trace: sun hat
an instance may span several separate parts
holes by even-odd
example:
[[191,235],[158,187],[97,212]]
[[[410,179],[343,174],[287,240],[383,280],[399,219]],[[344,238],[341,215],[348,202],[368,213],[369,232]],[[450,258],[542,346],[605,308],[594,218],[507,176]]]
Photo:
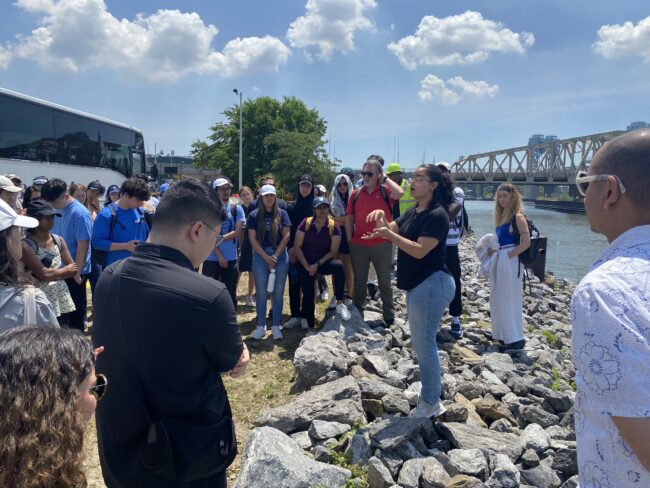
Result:
[[38,220],[31,217],[23,216],[17,214],[5,201],[0,199],[0,231],[4,230],[12,226],[15,226],[29,228],[36,228],[39,224]]
[[260,190],[260,196],[263,196],[271,194],[276,195],[276,190],[274,186],[272,185],[263,185]]
[[10,192],[15,193],[23,191],[23,189],[17,186],[15,186],[11,179],[7,178],[6,176],[0,175],[0,190],[4,190]]
[[312,206],[314,209],[321,205],[326,205],[330,208],[330,203],[327,198],[321,196],[313,199]]

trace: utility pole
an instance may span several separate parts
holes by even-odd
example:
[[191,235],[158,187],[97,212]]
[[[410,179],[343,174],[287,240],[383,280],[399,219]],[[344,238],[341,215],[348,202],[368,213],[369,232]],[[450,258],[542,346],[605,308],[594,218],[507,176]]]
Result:
[[243,187],[243,137],[242,114],[242,99],[243,95],[242,91],[233,88],[233,92],[237,95],[239,95],[239,132],[239,188]]

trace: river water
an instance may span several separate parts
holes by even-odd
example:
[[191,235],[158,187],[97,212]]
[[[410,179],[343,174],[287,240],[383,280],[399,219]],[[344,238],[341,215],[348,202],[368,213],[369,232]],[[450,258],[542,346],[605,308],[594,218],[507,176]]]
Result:
[[[525,214],[531,218],[540,231],[541,235],[548,238],[546,261],[546,269],[552,271],[556,276],[568,279],[576,283],[584,276],[591,263],[597,258],[607,245],[607,241],[604,236],[594,233],[590,230],[586,216],[578,214],[568,214],[535,208],[533,202],[525,202]],[[476,235],[477,239],[487,233],[494,233],[493,213],[494,209],[494,201],[466,201],[465,205],[469,216],[469,222]]]

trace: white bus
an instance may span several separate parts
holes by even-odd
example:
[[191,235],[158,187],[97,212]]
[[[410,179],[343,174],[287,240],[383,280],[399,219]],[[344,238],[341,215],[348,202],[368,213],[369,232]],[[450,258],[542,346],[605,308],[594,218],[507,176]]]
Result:
[[50,179],[56,177],[61,178],[69,184],[73,182],[85,184],[98,179],[107,189],[110,184],[119,185],[134,173],[146,173],[144,143],[141,131],[130,126],[0,88],[0,174],[13,173],[20,177],[26,185],[30,185],[35,177],[44,176]]

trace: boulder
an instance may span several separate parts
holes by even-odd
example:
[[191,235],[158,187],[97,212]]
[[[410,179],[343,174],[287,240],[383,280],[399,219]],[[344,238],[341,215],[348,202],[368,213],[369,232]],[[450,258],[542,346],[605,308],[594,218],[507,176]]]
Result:
[[546,428],[558,424],[560,420],[558,416],[549,413],[537,405],[532,405],[528,406],[524,406],[520,408],[520,418],[527,424],[535,423],[540,425],[541,427]]
[[338,380],[318,386],[298,396],[290,403],[261,413],[254,419],[254,426],[270,426],[289,434],[302,430],[307,430],[314,420],[323,420],[344,423],[350,425],[357,423],[365,423],[366,419],[361,402],[361,393],[357,381],[349,375]]
[[456,448],[463,449],[470,449],[474,448],[483,449],[489,449],[499,453],[506,454],[514,463],[522,452],[522,447],[518,436],[507,433],[501,433],[475,427],[467,424],[457,423],[437,423],[436,429],[442,437],[449,440]]
[[520,471],[522,482],[537,488],[558,488],[561,484],[561,480],[553,470],[547,465],[543,463],[536,467],[528,470],[522,470]]
[[296,373],[296,381],[300,388],[307,389],[316,384],[318,380],[334,370],[347,374],[353,361],[349,358],[349,352],[345,344],[335,331],[313,335],[304,338],[295,352],[293,362]]
[[550,436],[540,425],[532,423],[525,427],[521,435],[521,440],[525,449],[531,449],[539,453],[546,451],[550,445]]
[[371,457],[368,462],[368,478],[369,488],[389,488],[394,485],[394,481],[388,469],[377,457]]
[[255,486],[290,486],[296,488],[313,488],[314,480],[318,480],[319,486],[324,487],[339,488],[352,476],[349,470],[316,461],[310,458],[300,447],[297,442],[278,430],[270,427],[261,427],[253,430],[248,439],[242,456],[239,474],[233,488],[247,488]]
[[312,439],[323,440],[337,437],[351,429],[351,425],[337,422],[331,422],[320,420],[314,420],[311,425],[308,432]]
[[485,484],[480,480],[476,478],[470,476],[464,475],[456,475],[445,483],[445,488],[484,488]]
[[[401,487],[408,488],[418,488],[425,485],[422,479],[427,470],[427,482],[428,486],[436,486],[435,483],[439,483],[445,479],[450,479],[436,458],[430,457],[416,459],[410,459],[404,462],[399,474],[398,483]],[[431,479],[435,476],[441,476],[439,480]],[[443,486],[441,483],[437,486]]]
[[457,474],[464,474],[485,480],[488,470],[488,464],[481,450],[479,449],[453,449],[448,452],[449,466],[447,468],[448,473],[453,476]]
[[485,419],[486,423],[490,423],[493,421],[501,419],[505,419],[511,422],[514,426],[516,422],[510,410],[496,400],[491,398],[481,398],[473,401],[477,411],[481,417]]
[[373,447],[377,447],[382,450],[390,450],[411,439],[423,432],[431,428],[431,422],[429,419],[413,417],[388,417],[383,419],[375,421],[367,427],[370,433],[370,437]]
[[518,470],[511,460],[504,454],[497,453],[493,456],[490,456],[490,471],[491,475],[485,485],[490,488],[516,488],[520,486],[520,474]]
[[552,465],[552,469],[560,472],[565,476],[569,477],[578,474],[577,457],[576,449],[571,449],[567,448],[557,450]]

